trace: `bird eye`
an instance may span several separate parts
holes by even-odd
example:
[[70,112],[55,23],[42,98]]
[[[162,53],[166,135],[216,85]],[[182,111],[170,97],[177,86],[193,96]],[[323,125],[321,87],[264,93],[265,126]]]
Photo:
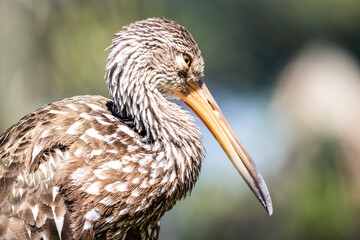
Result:
[[183,57],[184,61],[189,68],[191,65],[191,58],[188,54],[184,53],[183,52]]

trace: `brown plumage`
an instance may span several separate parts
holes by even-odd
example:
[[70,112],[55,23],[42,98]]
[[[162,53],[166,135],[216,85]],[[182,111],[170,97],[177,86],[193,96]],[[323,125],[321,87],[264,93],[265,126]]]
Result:
[[203,83],[203,59],[195,41],[185,28],[168,19],[153,18],[131,24],[116,34],[110,49],[105,77],[113,100],[98,96],[78,96],[49,104],[24,117],[0,136],[0,239],[158,239],[161,217],[192,189],[198,177],[204,152],[200,134],[191,116],[168,98],[181,98],[204,122],[217,139],[257,197],[271,215],[272,210],[270,197],[265,184],[252,161],[236,137]]

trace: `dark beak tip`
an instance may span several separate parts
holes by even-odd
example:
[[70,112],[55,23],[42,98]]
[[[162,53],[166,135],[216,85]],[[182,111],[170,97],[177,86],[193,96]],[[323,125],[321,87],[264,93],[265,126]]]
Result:
[[273,213],[273,209],[272,202],[270,196],[266,196],[268,197],[266,199],[260,198],[259,199],[260,202],[264,208],[267,212],[270,217]]
[[271,198],[269,193],[267,190],[267,194],[265,196],[265,201],[263,205],[264,205],[264,207],[268,213],[270,217],[273,213],[273,207]]
[[268,211],[269,216],[272,216],[273,212],[273,208],[271,202],[268,204],[267,204],[266,208],[265,206],[267,213]]
[[[258,199],[265,209],[269,215],[270,217],[273,213],[273,207],[271,197],[265,182],[261,175],[258,173],[257,175],[258,189],[254,191],[253,191]],[[256,168],[257,172],[259,171]]]

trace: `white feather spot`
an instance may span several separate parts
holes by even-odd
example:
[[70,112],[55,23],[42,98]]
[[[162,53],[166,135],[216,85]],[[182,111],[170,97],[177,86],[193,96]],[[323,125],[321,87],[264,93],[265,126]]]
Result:
[[91,128],[87,130],[86,129],[85,134],[91,137],[95,138],[99,140],[103,140],[104,138],[100,133],[99,135],[98,131],[92,128]]
[[32,163],[36,157],[40,152],[42,150],[42,146],[40,146],[37,144],[36,144],[33,150],[32,155]]
[[70,176],[71,179],[74,185],[78,186],[84,183],[88,178],[91,173],[92,175],[92,171],[88,168],[77,168]]
[[76,157],[80,157],[82,152],[82,151],[79,147],[74,153],[74,154]]
[[155,161],[151,164],[151,168],[156,169],[154,168],[158,168],[159,163]]
[[142,167],[139,167],[138,170],[141,174],[145,174],[148,173],[148,170]]
[[49,240],[49,239],[45,233],[46,232],[42,232],[41,235],[43,240]]
[[163,184],[167,183],[169,179],[168,175],[165,175],[161,182],[161,184]]
[[122,162],[127,163],[130,161],[135,162],[139,161],[138,160],[138,155],[134,155],[130,156],[125,156],[121,158]]
[[86,192],[93,195],[99,195],[100,193],[100,182],[95,182],[91,184],[85,191]]
[[55,222],[57,230],[58,230],[58,234],[60,239],[61,240],[61,234],[63,226],[64,220],[64,216],[62,216],[58,218],[55,218]]
[[115,141],[118,140],[118,137],[116,132],[110,135],[105,135],[104,137],[104,141],[110,144],[111,144]]
[[20,195],[20,199],[22,196],[24,191],[23,188],[19,188],[18,190]]
[[102,204],[107,206],[111,206],[112,204],[112,203],[108,197],[103,198],[100,202]]
[[35,206],[31,208],[32,213],[34,217],[35,222],[36,221],[39,210],[38,205],[37,207],[37,203]]
[[56,114],[65,115],[69,113],[61,111],[54,110],[50,110],[49,113]]
[[138,197],[140,194],[138,190],[136,189],[132,191],[131,196],[136,197]]
[[154,169],[151,173],[150,175],[152,178],[156,178],[158,176],[158,172]]
[[44,164],[40,164],[39,167],[39,168],[43,173],[46,178],[47,175],[47,169],[45,165]]
[[149,162],[153,161],[153,155],[147,154],[139,161],[139,164],[142,166],[148,165],[148,163],[151,163]]
[[84,231],[91,228],[93,225],[93,223],[91,221],[87,220],[86,220],[84,224],[84,226],[83,231]]
[[51,154],[50,154],[49,158],[49,162],[54,166],[52,167],[56,167],[56,163],[55,160]]
[[105,186],[105,190],[109,192],[115,192],[117,191],[122,192],[127,191],[127,183],[123,183],[119,181],[112,183]]
[[110,161],[105,163],[100,166],[100,168],[109,168],[117,170],[117,169],[121,169],[123,165],[120,161],[116,160],[114,161]]
[[132,183],[136,184],[139,183],[139,178],[137,177],[133,179]]
[[[116,231],[114,235],[116,236],[120,235],[122,231],[121,230],[117,230],[119,231]],[[120,240],[125,240],[124,236],[123,238]],[[127,234],[126,233],[124,234],[125,238]]]
[[66,134],[76,134],[76,131],[81,124],[82,123],[78,121],[76,122],[70,126],[66,132]]
[[26,230],[30,239],[32,238],[31,230],[29,226],[28,228],[25,224]]
[[102,150],[100,149],[98,150],[92,150],[90,154],[90,157],[97,156],[101,154],[102,152]]
[[49,130],[48,129],[44,131],[40,137],[40,138],[44,138],[48,136]]
[[128,209],[126,208],[122,210],[119,212],[119,215],[123,215],[127,213],[128,211]]
[[79,111],[78,110],[73,104],[66,104],[66,106],[75,111]]
[[81,113],[79,116],[87,120],[88,120],[92,119],[92,116],[88,115],[90,114],[85,113]]
[[88,140],[88,136],[84,134],[79,137],[79,138],[85,142],[89,141]]
[[118,127],[118,131],[124,132],[125,133],[131,137],[135,137],[136,136],[133,130],[132,130],[128,127],[123,125],[119,125]]
[[59,187],[55,186],[53,188],[52,194],[53,198],[53,202],[55,202],[55,199],[57,195],[59,192]]
[[111,120],[116,120],[116,118],[112,115],[104,113],[103,114],[104,116]]
[[177,186],[177,184],[173,184],[173,186],[169,193],[169,194],[174,192]]
[[108,179],[109,177],[109,175],[105,173],[108,171],[105,169],[97,169],[93,171],[94,175],[98,178],[104,180],[104,179]]
[[57,148],[54,150],[57,155],[62,158],[64,157],[63,152],[59,149]]
[[100,210],[97,208],[95,208],[89,211],[85,214],[84,218],[90,221],[95,221],[99,219],[100,219],[101,215],[100,214]]
[[156,180],[157,179],[151,178],[153,179],[150,179],[149,183],[150,185],[154,185]]
[[97,111],[104,111],[104,109],[97,105],[89,103],[85,104],[94,110]]
[[133,167],[131,166],[127,166],[123,168],[122,171],[128,173],[132,172],[133,171]]
[[23,182],[24,182],[24,178],[21,173],[18,177],[18,179],[22,181]]
[[176,175],[175,171],[172,171],[172,173],[170,177],[170,182],[173,182],[176,176]]
[[140,186],[140,188],[147,188],[148,186],[146,182],[146,180],[144,180]]
[[109,153],[117,154],[119,152],[117,150],[111,149],[112,150],[107,150],[108,154]]
[[164,170],[166,170],[170,169],[173,165],[173,161],[171,160],[170,159],[164,168]]
[[137,150],[138,148],[138,146],[134,145],[127,145],[127,149],[129,152],[133,152]]
[[113,215],[111,216],[106,218],[105,221],[109,223],[113,222],[115,217]]
[[116,185],[116,187],[117,191],[118,191],[122,192],[127,191],[127,183],[120,183]]
[[108,125],[112,125],[112,123],[107,122],[102,118],[98,116],[95,117],[95,119],[102,125],[106,125],[104,126]]

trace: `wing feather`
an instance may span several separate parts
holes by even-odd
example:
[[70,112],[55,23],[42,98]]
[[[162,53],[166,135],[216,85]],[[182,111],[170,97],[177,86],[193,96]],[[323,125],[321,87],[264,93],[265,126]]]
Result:
[[[70,230],[70,219],[63,196],[59,193],[61,186],[57,181],[60,169],[71,160],[72,153],[68,150],[74,147],[85,130],[91,126],[90,120],[79,115],[83,114],[90,117],[91,108],[84,103],[89,100],[85,96],[67,99],[47,105],[26,116],[20,120],[0,136],[0,239],[73,239]],[[97,104],[98,110],[105,105],[108,99],[101,97],[89,97],[94,102],[92,108]]]

